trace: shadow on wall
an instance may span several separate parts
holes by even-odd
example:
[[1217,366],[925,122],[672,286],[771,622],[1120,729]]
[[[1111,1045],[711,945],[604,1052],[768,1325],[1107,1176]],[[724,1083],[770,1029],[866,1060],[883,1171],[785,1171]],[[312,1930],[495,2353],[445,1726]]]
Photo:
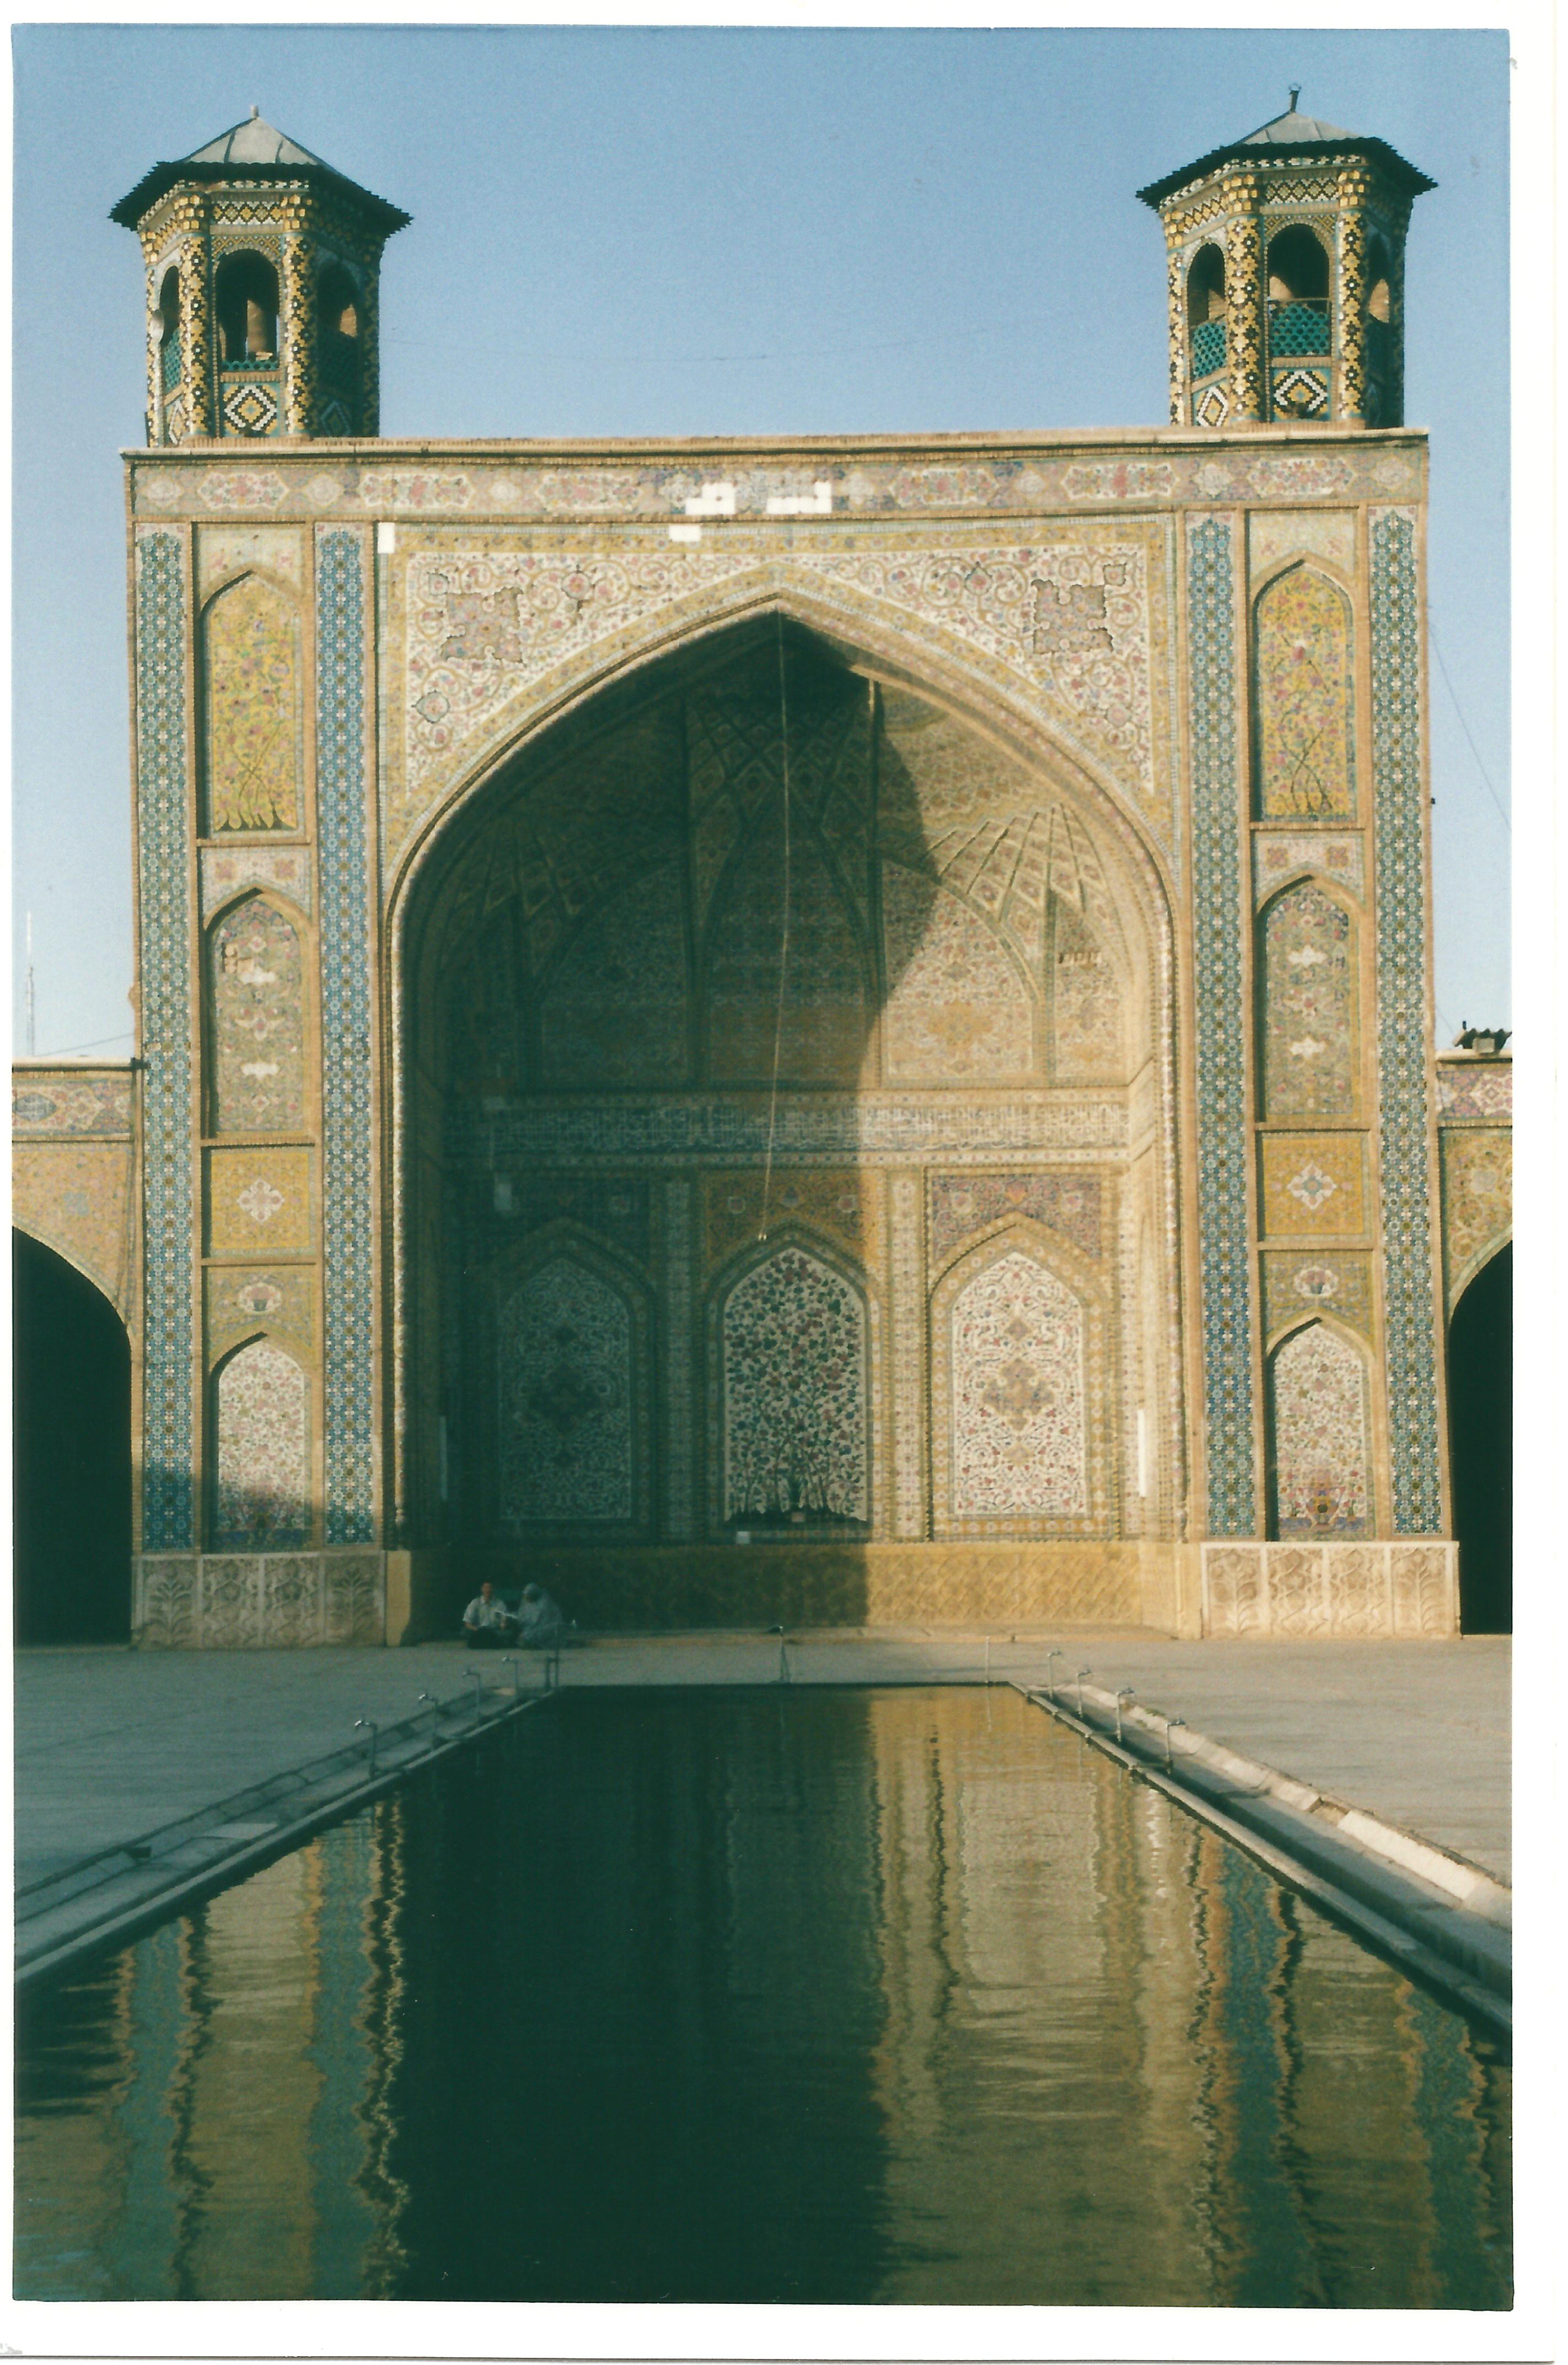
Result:
[[1461,1629],[1467,1633],[1509,1633],[1512,1629],[1512,1452],[1513,1258],[1511,1242],[1488,1261],[1462,1292],[1449,1328],[1448,1389],[1455,1534],[1460,1541]]
[[126,1641],[130,1626],[131,1465],[130,1352],[128,1334],[111,1301],[64,1259],[27,1235],[14,1231],[15,1551],[14,1627],[18,1644]]
[[[999,1546],[994,1615],[1026,1615],[1026,1546],[1071,1545],[1084,1614],[1137,1614],[1137,1537],[1170,1532],[1161,1454],[1163,1254],[1154,1126],[1139,1160],[1126,1155],[1128,1090],[1149,1059],[1151,971],[1141,913],[1074,791],[932,700],[772,615],[713,636],[610,689],[512,763],[446,832],[409,922],[409,1469],[403,1541],[449,1546],[454,1603],[484,1568],[506,1584],[543,1573],[586,1624],[879,1620],[900,1585],[903,1615],[924,1614],[908,1575],[912,1542]],[[1133,1405],[1156,1485],[1137,1492]]]

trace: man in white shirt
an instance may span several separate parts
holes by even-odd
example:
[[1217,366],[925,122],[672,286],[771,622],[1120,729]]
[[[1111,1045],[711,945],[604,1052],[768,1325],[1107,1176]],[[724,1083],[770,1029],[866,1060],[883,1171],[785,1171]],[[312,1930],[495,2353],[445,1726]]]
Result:
[[516,1621],[504,1604],[495,1597],[492,1583],[485,1579],[478,1593],[469,1604],[464,1614],[463,1630],[465,1643],[469,1649],[503,1647],[510,1638]]

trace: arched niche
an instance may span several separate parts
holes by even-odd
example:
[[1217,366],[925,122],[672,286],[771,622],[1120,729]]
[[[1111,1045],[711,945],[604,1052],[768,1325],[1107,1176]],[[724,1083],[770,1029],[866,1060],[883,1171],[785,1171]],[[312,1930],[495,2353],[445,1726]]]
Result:
[[310,1122],[303,919],[265,893],[248,893],[229,903],[209,922],[205,937],[207,1048],[205,1083],[207,1129],[212,1134],[299,1132]]
[[1287,1332],[1269,1357],[1267,1395],[1269,1534],[1283,1541],[1346,1541],[1373,1536],[1377,1531],[1373,1475],[1371,1366],[1365,1346],[1338,1324],[1316,1317]]
[[218,1552],[267,1552],[304,1549],[313,1535],[310,1377],[295,1358],[263,1334],[235,1349],[217,1366],[208,1382],[209,1485],[207,1549]]
[[500,1539],[619,1534],[645,1530],[648,1518],[649,1407],[648,1328],[644,1293],[629,1276],[582,1238],[556,1228],[494,1276],[496,1530]]
[[1348,904],[1314,877],[1291,882],[1265,904],[1258,918],[1256,970],[1261,997],[1258,1037],[1260,1113],[1266,1117],[1354,1117],[1361,1112],[1358,921]]
[[1255,728],[1255,811],[1260,819],[1353,819],[1357,809],[1354,692],[1355,643],[1353,614],[1346,592],[1321,568],[1299,563],[1271,579],[1253,604],[1253,656]]
[[292,596],[260,573],[245,573],[219,588],[202,611],[199,633],[202,724],[202,829],[207,835],[298,832],[303,815],[303,689],[300,616]]
[[710,1295],[709,1363],[714,1383],[711,1512],[713,1533],[758,1532],[856,1538],[870,1535],[877,1514],[875,1430],[876,1328],[873,1302],[865,1281],[831,1245],[801,1227],[778,1228],[726,1271]]
[[124,1641],[129,1634],[131,1590],[131,1353],[126,1328],[109,1297],[65,1257],[20,1229],[13,1232],[14,1468],[13,1473],[14,1629],[18,1644]]
[[[794,1205],[862,1194],[880,1243],[865,1271],[873,1338],[896,1292],[887,1241],[918,1218],[920,1195],[960,1146],[994,1130],[999,1094],[1062,1093],[1116,1167],[1138,1094],[1140,1191],[1162,1205],[1170,1191],[1170,933],[1159,872],[1108,796],[1100,800],[998,714],[977,719],[904,660],[863,652],[775,612],[706,632],[646,656],[524,744],[404,860],[390,922],[400,1249],[395,1267],[398,1403],[408,1409],[408,1457],[397,1480],[405,1532],[426,1533],[443,1464],[453,1485],[476,1504],[494,1495],[482,1438],[460,1434],[480,1317],[464,1276],[490,1270],[514,1213],[557,1182],[567,1193],[640,1194],[637,1240],[627,1250],[645,1279],[655,1349],[657,1415],[651,1425],[656,1533],[665,1541],[728,1534],[717,1344],[704,1339],[714,1272],[708,1177],[722,1167],[745,1195],[769,1171],[771,1239],[781,1217],[780,1187],[800,1185]],[[893,1503],[890,1430],[873,1419],[868,1451],[872,1526]],[[923,1477],[900,1479],[900,1534],[927,1532]],[[913,1171],[913,1214],[895,1214],[888,1167],[901,1140]],[[1108,1399],[1095,1407],[1109,1501],[1121,1416]],[[1178,1322],[1173,1277],[1162,1249],[1155,1258],[1163,1332]],[[919,1380],[904,1432],[923,1456],[927,1400]],[[1113,1291],[1104,1304],[1106,1337],[1138,1317]],[[1047,1125],[1020,1168],[1049,1166]],[[924,1336],[924,1290],[903,1317]],[[448,1503],[448,1533],[469,1511]]]
[[1114,1532],[1113,1378],[1107,1280],[1064,1239],[1035,1223],[1002,1221],[954,1260],[938,1279],[931,1301],[933,1522],[937,1537],[1102,1536]]
[[1513,1250],[1507,1240],[1472,1276],[1456,1302],[1447,1330],[1447,1395],[1454,1533],[1460,1547],[1461,1623],[1463,1632],[1511,1633],[1513,1588]]

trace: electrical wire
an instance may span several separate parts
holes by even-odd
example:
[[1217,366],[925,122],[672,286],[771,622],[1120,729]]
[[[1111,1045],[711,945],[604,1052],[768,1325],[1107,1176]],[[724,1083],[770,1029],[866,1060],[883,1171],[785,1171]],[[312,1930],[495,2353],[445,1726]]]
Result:
[[135,1030],[128,1028],[104,1038],[95,1038],[92,1041],[62,1048],[48,1053],[37,1056],[44,1059],[67,1057],[75,1052],[101,1047],[106,1044],[133,1038]]
[[778,982],[768,1121],[759,1241],[767,1241],[775,1139],[783,1019],[790,940],[791,857],[790,799],[786,666],[781,613],[777,620],[783,790],[783,895]]
[[1455,712],[1484,785],[1511,837],[1511,818],[1494,788],[1454,689],[1439,640],[1434,618],[1428,615],[1428,624],[1433,650]]

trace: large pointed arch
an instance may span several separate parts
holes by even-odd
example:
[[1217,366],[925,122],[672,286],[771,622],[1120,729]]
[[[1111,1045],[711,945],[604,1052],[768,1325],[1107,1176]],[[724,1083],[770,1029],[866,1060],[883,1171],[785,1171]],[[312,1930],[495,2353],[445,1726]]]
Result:
[[[439,1096],[439,1079],[426,1068],[411,1017],[437,1002],[431,947],[474,833],[488,828],[525,768],[552,760],[551,751],[656,694],[663,667],[722,667],[745,644],[793,633],[878,688],[931,702],[1038,783],[1040,807],[1080,815],[1079,849],[1098,848],[1093,891],[1105,903],[1101,922],[1126,964],[1129,1082],[1151,1118],[1141,1138],[1153,1148],[1166,1242],[1175,1241],[1173,936],[1168,857],[1121,794],[1059,739],[1037,701],[1033,707],[1018,683],[995,681],[955,663],[952,649],[877,617],[872,629],[852,638],[844,614],[778,583],[775,569],[701,603],[700,613],[656,619],[637,648],[582,660],[570,685],[540,688],[531,713],[409,831],[392,860],[384,983],[396,1220],[399,1227],[394,1258],[395,1517],[402,1523],[410,1496],[407,1407],[420,1391],[411,1379],[412,1333],[406,1244],[429,1176],[415,1148]],[[1182,1499],[1182,1355],[1173,1351],[1160,1465],[1171,1471],[1170,1503]],[[1161,1262],[1161,1327],[1175,1340],[1180,1331],[1180,1298],[1173,1253]],[[485,919],[483,877],[474,925]],[[500,978],[504,948],[498,945],[493,976]]]

